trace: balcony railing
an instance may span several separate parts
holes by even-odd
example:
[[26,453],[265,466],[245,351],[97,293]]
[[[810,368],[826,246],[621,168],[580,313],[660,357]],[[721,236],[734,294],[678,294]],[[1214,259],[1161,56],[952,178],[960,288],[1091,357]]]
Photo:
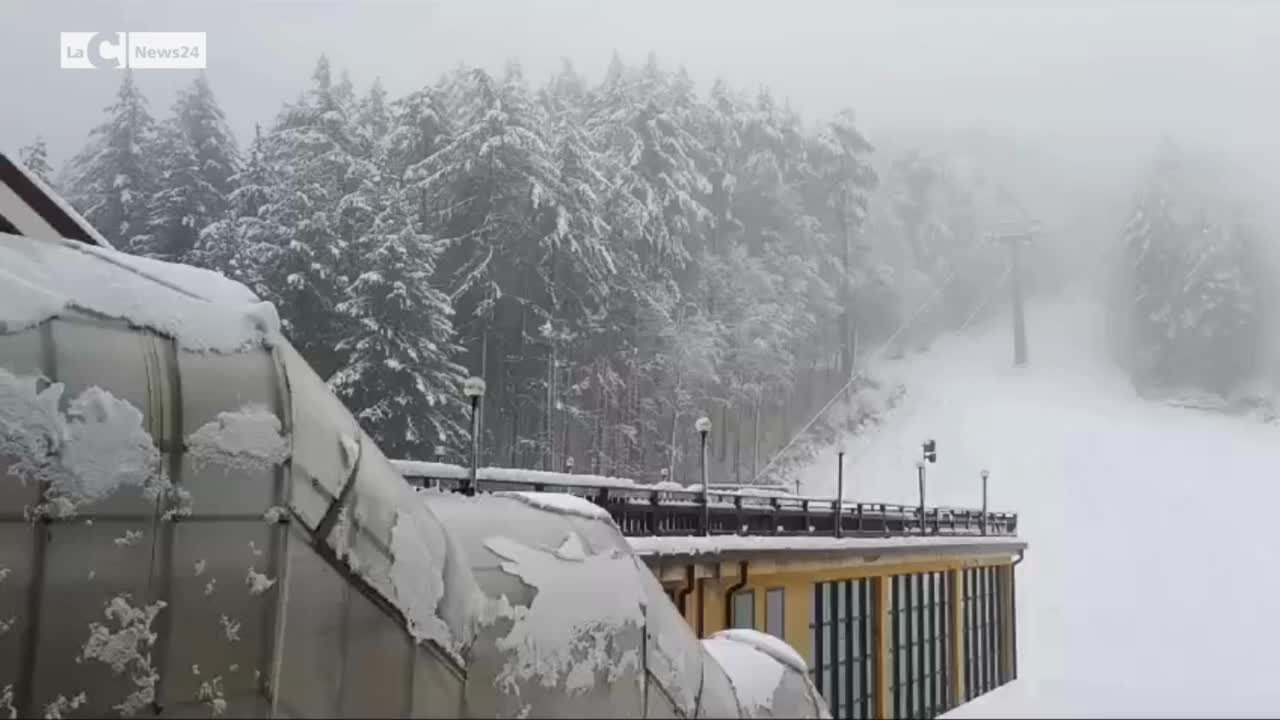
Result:
[[[703,494],[699,486],[682,486],[675,483],[639,484],[628,479],[503,468],[479,468],[475,492],[533,491],[565,493],[581,497],[607,510],[626,536],[749,535],[871,537],[934,536],[1013,536],[1017,534],[1017,513],[986,512],[976,509],[940,506],[923,508],[899,504],[841,501],[828,497],[803,496],[776,490],[711,488],[706,495],[707,513],[703,512]],[[451,464],[394,461],[406,480],[418,487],[456,493],[468,489],[470,482],[470,470]]]

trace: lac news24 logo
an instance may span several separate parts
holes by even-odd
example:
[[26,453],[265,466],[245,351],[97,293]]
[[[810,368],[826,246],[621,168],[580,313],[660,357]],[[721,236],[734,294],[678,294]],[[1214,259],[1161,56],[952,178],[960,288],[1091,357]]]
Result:
[[61,32],[60,37],[60,67],[65,69],[205,69],[207,62],[206,32],[138,32],[108,31],[104,32]]

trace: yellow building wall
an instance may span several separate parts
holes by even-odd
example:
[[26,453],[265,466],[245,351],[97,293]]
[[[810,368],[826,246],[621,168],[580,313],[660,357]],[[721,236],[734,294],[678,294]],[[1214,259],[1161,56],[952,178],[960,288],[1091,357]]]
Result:
[[[961,572],[966,568],[999,567],[1005,611],[1000,619],[1005,628],[1013,621],[1012,585],[1008,580],[1014,571],[1011,556],[1002,554],[993,556],[947,557],[920,556],[904,562],[871,564],[863,562],[805,560],[786,562],[771,561],[747,562],[747,582],[737,591],[748,590],[754,593],[754,628],[764,632],[766,624],[766,591],[780,588],[784,590],[784,640],[808,661],[812,653],[810,629],[813,585],[817,583],[873,578],[873,596],[878,604],[876,611],[878,620],[873,627],[876,691],[875,716],[883,718],[891,717],[892,703],[889,693],[890,605],[890,578],[895,575],[946,571],[950,577],[950,608],[952,613],[951,654],[949,673],[955,705],[965,702],[965,656]],[[707,576],[697,578],[686,598],[684,614],[693,629],[705,638],[728,627],[727,593],[741,582],[741,563],[722,562],[708,566]],[[1003,632],[1000,650],[1007,667],[1011,666],[1016,649],[1012,633]]]

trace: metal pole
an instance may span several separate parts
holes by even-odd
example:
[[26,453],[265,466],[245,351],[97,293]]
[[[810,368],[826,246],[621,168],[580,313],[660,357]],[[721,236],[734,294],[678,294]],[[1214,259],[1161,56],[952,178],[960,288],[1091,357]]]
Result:
[[479,396],[473,395],[471,399],[471,438],[472,442],[471,463],[469,484],[464,494],[470,496],[476,495],[479,457],[479,417],[478,412]]
[[838,453],[837,484],[837,498],[836,498],[834,519],[835,523],[835,535],[837,538],[842,537],[843,533],[842,526],[842,516],[844,489],[843,459],[845,452],[841,449]]
[[707,453],[707,430],[700,431],[701,441],[701,465],[702,485],[701,489],[702,509],[702,528],[704,536],[710,536],[710,530],[709,495],[708,482]]
[[981,530],[982,535],[988,535],[988,482],[989,472],[985,469],[981,471],[982,487],[982,507]]
[[926,534],[925,510],[926,486],[926,472],[924,460],[917,462],[919,488],[919,503],[920,525],[921,536]]

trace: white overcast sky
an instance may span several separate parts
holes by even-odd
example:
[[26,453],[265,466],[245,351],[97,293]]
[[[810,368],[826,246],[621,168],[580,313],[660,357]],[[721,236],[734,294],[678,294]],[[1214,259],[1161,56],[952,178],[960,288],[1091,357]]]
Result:
[[[269,123],[285,98],[297,97],[321,51],[362,86],[379,76],[393,94],[424,84],[459,62],[499,68],[508,57],[523,61],[529,79],[540,81],[567,56],[588,78],[599,78],[613,50],[638,63],[652,49],[665,63],[685,65],[704,91],[717,74],[745,89],[766,85],[811,117],[853,106],[873,141],[887,131],[931,131],[984,127],[1086,147],[1168,135],[1230,149],[1244,158],[1280,163],[1280,2],[1127,1],[1035,2],[795,0],[545,0],[537,2],[389,0],[0,0],[0,146],[15,148],[41,133],[59,162],[80,146],[120,81],[114,71],[58,69],[58,32],[65,30],[202,30],[208,33],[209,77],[237,132],[244,139],[255,122]],[[166,112],[176,87],[191,81],[190,71],[137,71],[157,115]]]

